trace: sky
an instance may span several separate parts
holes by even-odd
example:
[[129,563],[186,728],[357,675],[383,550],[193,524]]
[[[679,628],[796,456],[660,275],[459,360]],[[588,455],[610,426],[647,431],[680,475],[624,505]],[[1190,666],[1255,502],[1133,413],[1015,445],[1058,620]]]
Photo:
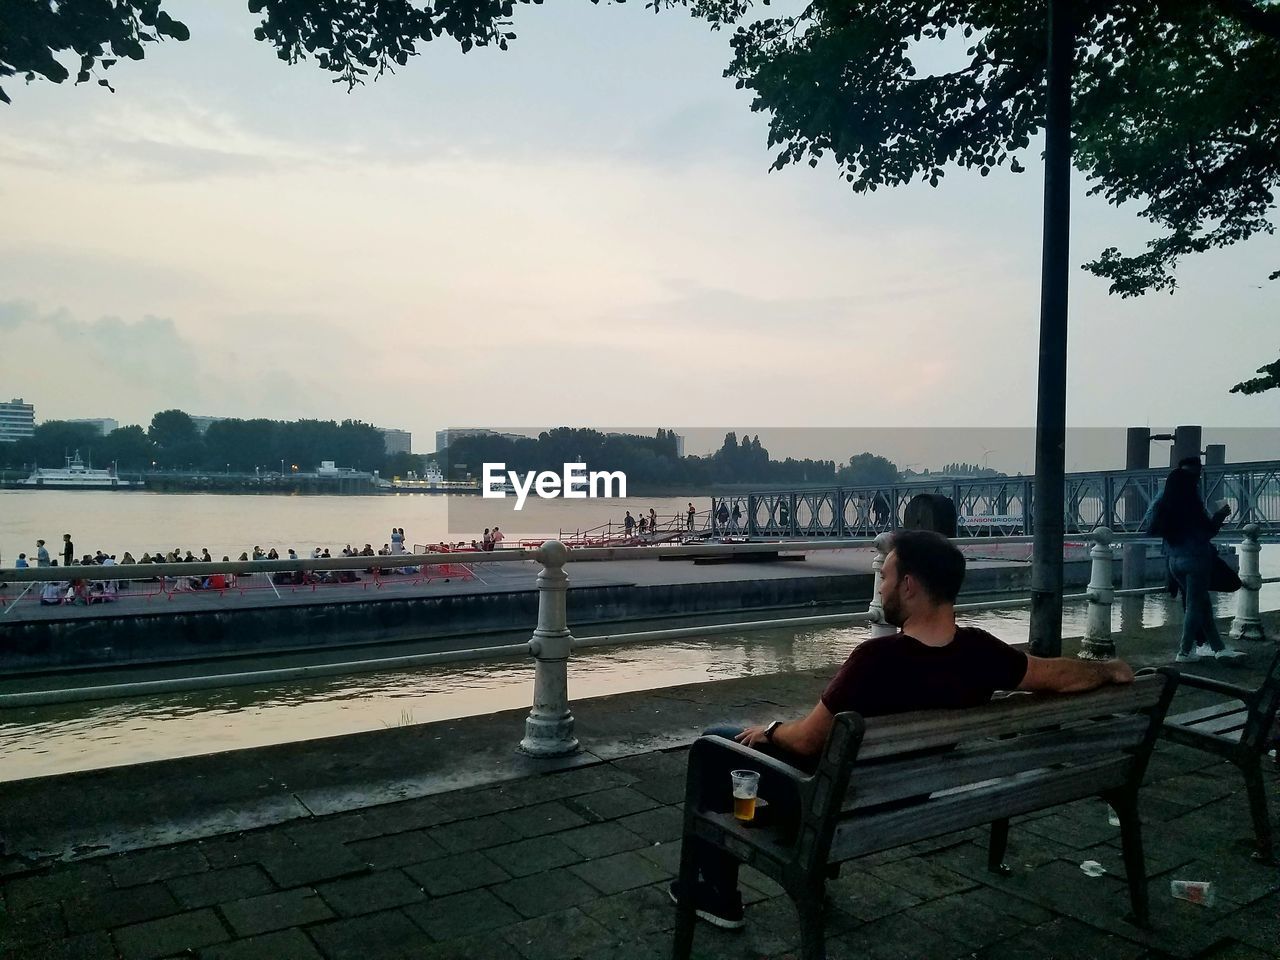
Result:
[[[647,424],[677,427],[1027,427],[1035,422],[1042,172],[1033,154],[1023,175],[949,173],[938,190],[923,184],[855,196],[828,163],[771,173],[766,120],[723,75],[729,39],[682,13],[568,2],[517,9],[512,49],[469,52],[435,41],[395,74],[350,93],[311,62],[288,66],[251,35],[257,19],[242,4],[168,3],[192,31],[191,41],[148,45],[146,60],[112,68],[115,95],[94,85],[7,82],[13,106],[0,106],[0,392],[35,404],[37,419],[103,417],[145,424],[158,409],[237,417],[356,419],[412,431],[416,452],[433,450],[435,429],[466,426]],[[1273,427],[1280,423],[1280,391],[1244,398],[1227,390],[1280,352],[1280,285],[1264,278],[1280,264],[1280,238],[1266,237],[1183,262],[1178,292],[1122,301],[1084,271],[1073,270],[1067,422],[1074,427],[1172,426]],[[1132,209],[1109,208],[1074,178],[1072,263],[1081,264],[1112,243],[1133,252],[1152,234]]]

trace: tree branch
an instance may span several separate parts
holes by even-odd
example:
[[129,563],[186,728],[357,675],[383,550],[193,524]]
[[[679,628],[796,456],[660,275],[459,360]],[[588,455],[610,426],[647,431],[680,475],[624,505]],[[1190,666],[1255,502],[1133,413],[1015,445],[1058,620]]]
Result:
[[1212,0],[1213,5],[1224,15],[1251,29],[1276,40],[1280,40],[1280,7],[1261,8],[1248,0]]

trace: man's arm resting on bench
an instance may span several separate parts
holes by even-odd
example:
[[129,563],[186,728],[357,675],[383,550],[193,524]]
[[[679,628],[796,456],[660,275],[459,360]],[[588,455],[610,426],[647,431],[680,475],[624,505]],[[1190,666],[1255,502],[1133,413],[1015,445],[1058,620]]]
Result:
[[1025,691],[1039,691],[1065,693],[1085,692],[1109,684],[1127,684],[1133,682],[1134,676],[1133,670],[1123,660],[1088,661],[1065,657],[1055,658],[1041,658],[1027,655],[1027,671],[1017,689]]
[[772,745],[797,756],[808,757],[816,756],[822,751],[834,722],[834,715],[820,700],[808,716],[800,720],[781,723],[774,730],[771,736],[766,737],[767,724],[746,728],[737,738],[738,742],[753,747]]

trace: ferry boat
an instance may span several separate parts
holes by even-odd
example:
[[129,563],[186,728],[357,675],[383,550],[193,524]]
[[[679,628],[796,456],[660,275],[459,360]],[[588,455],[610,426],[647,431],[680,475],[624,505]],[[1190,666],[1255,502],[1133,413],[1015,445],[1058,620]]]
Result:
[[142,486],[138,483],[118,478],[114,469],[95,469],[84,464],[77,450],[73,456],[65,458],[64,468],[42,468],[36,467],[28,478],[17,482],[18,486],[24,488],[59,489],[128,489]]

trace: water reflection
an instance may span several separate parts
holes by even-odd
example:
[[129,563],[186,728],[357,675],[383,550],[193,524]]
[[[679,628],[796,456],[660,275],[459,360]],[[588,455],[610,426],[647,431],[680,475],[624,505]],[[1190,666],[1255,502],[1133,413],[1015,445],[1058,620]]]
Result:
[[[111,701],[0,711],[0,781],[350,733],[528,707],[532,680],[532,665],[524,659],[424,668],[345,677],[329,677],[276,685],[189,692],[128,701]],[[653,644],[590,649],[575,655],[570,672],[570,696],[577,699],[711,680],[836,667],[866,634],[864,626],[830,626],[804,630],[784,629]],[[1122,599],[1113,608],[1113,628],[1128,630],[1182,621],[1181,604],[1164,594]],[[1011,642],[1028,639],[1028,615],[1026,609],[1007,609],[962,616],[962,622],[980,626]],[[1064,611],[1064,635],[1083,634],[1087,605],[1073,602]],[[1261,597],[1263,610],[1280,608],[1280,585],[1265,585]],[[1223,617],[1233,610],[1233,596],[1215,595],[1217,613]]]

